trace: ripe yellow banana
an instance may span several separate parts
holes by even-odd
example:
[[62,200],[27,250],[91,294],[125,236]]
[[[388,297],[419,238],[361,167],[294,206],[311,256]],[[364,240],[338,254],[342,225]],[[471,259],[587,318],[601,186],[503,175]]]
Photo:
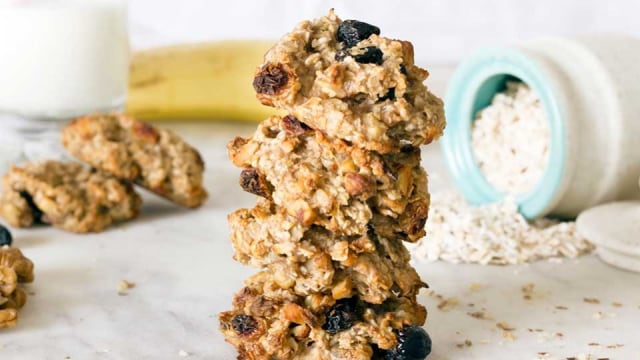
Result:
[[126,113],[145,119],[212,119],[260,121],[270,115],[277,113],[275,109],[264,106],[256,99],[252,83],[255,68],[262,63],[264,53],[274,44],[269,41],[247,40],[238,40],[174,46],[141,51],[133,54],[130,71],[129,89],[126,107]]

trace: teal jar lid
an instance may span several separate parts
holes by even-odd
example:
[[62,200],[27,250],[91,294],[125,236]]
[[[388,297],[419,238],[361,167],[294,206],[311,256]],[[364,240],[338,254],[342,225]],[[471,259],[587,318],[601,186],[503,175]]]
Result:
[[483,175],[474,157],[471,147],[471,127],[478,111],[488,106],[496,93],[504,90],[506,81],[517,79],[529,85],[539,96],[548,118],[551,138],[550,143],[548,165],[539,183],[529,192],[520,194],[513,194],[521,212],[528,220],[546,215],[551,212],[557,200],[564,174],[566,158],[566,131],[559,106],[548,78],[540,66],[523,51],[512,48],[492,48],[480,51],[462,63],[456,70],[450,82],[445,101],[445,110],[447,121],[447,127],[441,142],[446,163],[456,186],[470,204],[479,205],[496,202],[508,195],[494,188]]

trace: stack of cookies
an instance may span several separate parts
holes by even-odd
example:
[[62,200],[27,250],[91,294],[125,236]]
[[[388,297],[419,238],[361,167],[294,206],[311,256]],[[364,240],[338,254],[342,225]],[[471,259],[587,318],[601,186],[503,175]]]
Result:
[[228,216],[236,260],[259,267],[261,271],[247,280],[246,285],[234,298],[233,310],[220,314],[221,328],[227,340],[237,348],[240,359],[423,359],[430,353],[430,339],[421,327],[426,319],[426,310],[416,300],[419,290],[427,286],[409,264],[410,256],[402,241],[414,242],[423,236],[429,204],[426,173],[420,165],[420,145],[429,143],[442,134],[445,123],[441,100],[429,92],[423,83],[429,73],[414,65],[412,45],[408,42],[384,38],[377,27],[354,20],[341,21],[333,12],[315,21],[305,21],[278,42],[265,56],[265,62],[256,73],[254,87],[261,102],[287,111],[291,115],[270,118],[262,122],[252,138],[235,138],[229,145],[230,156],[234,164],[242,168],[240,183],[243,189],[259,196],[254,209],[241,209]]
[[85,162],[88,166],[73,162],[49,161],[13,166],[3,178],[2,191],[0,195],[0,215],[11,225],[17,227],[28,227],[38,223],[46,223],[68,231],[79,233],[98,232],[115,223],[135,218],[138,214],[142,201],[132,184],[141,186],[156,194],[185,207],[196,208],[208,198],[203,186],[204,164],[198,152],[173,132],[155,127],[131,117],[118,114],[97,114],[78,118],[64,128],[62,134],[63,144],[70,154]]

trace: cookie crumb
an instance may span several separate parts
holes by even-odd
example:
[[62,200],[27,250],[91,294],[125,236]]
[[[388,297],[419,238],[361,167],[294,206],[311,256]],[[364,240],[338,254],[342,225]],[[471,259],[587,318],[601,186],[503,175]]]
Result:
[[123,296],[128,294],[128,290],[134,288],[136,284],[123,279],[123,280],[120,281],[118,288],[118,295]]
[[596,298],[590,298],[586,297],[582,299],[585,303],[594,304],[600,304],[600,301]]

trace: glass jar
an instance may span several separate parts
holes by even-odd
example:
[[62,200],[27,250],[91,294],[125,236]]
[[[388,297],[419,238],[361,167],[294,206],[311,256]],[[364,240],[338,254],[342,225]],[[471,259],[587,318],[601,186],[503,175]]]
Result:
[[508,195],[495,189],[484,177],[472,154],[471,144],[471,126],[477,111],[488,105],[494,94],[502,89],[507,80],[517,78],[530,86],[538,95],[547,115],[550,132],[549,157],[548,164],[541,180],[531,191],[521,194],[514,194],[522,214],[529,218],[551,215],[572,219],[585,209],[612,200],[634,198],[637,193],[637,180],[640,173],[640,152],[637,145],[640,131],[640,39],[621,35],[602,35],[568,39],[543,39],[518,46],[483,50],[462,63],[453,76],[447,94],[445,104],[448,124],[442,144],[447,164],[457,187],[471,204],[483,204],[497,201]]

